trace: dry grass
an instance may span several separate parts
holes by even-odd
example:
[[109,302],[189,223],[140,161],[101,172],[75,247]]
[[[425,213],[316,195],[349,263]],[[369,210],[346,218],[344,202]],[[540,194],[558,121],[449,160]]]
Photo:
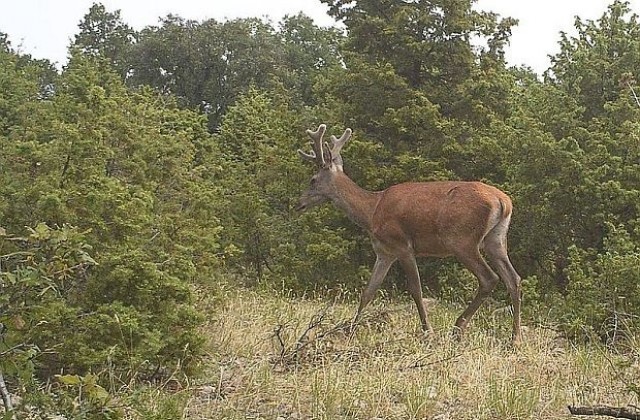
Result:
[[523,345],[515,349],[509,344],[510,316],[501,310],[485,309],[478,314],[466,337],[459,344],[447,337],[458,310],[434,303],[429,310],[437,337],[425,337],[419,332],[416,312],[409,299],[373,303],[362,325],[351,335],[343,322],[352,316],[355,304],[273,297],[249,291],[234,292],[211,317],[210,323],[203,330],[209,341],[210,354],[199,384],[188,389],[189,397],[183,416],[194,419],[250,418],[279,419],[328,419],[343,418],[366,419],[546,419],[569,418],[566,406],[570,404],[606,404],[622,406],[637,403],[625,388],[623,377],[638,377],[638,364],[617,365],[618,357],[598,346],[577,346],[563,340],[550,328],[528,327]]

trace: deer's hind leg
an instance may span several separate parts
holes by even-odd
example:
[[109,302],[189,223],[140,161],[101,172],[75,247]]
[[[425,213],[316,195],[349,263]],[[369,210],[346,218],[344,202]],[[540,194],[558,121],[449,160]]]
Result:
[[465,330],[470,320],[494,289],[499,280],[498,275],[491,269],[482,256],[476,244],[470,244],[469,246],[456,253],[457,259],[478,278],[479,284],[475,297],[464,311],[458,318],[455,324],[454,335],[461,335]]
[[512,265],[508,256],[507,247],[507,241],[508,219],[495,226],[486,236],[484,240],[484,249],[488,259],[504,283],[510,295],[513,311],[513,329],[512,338],[515,344],[521,342],[521,304],[522,296],[521,279]]

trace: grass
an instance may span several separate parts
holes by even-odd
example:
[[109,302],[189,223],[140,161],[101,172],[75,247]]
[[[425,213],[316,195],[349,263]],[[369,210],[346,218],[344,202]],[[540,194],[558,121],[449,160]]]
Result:
[[209,354],[198,382],[178,391],[180,398],[167,394],[165,398],[182,401],[182,417],[192,419],[330,419],[343,418],[366,419],[570,419],[566,405],[606,404],[620,406],[638,403],[627,390],[624,378],[638,378],[638,363],[617,363],[623,357],[595,344],[576,345],[564,340],[551,328],[528,325],[522,346],[514,349],[510,343],[510,315],[504,311],[489,307],[480,310],[461,343],[449,339],[449,330],[461,309],[437,303],[430,305],[429,313],[436,332],[436,337],[425,337],[419,330],[416,312],[410,299],[378,300],[371,305],[363,322],[352,335],[344,327],[353,314],[355,303],[296,299],[243,290],[231,293],[214,311],[201,333],[208,338]]

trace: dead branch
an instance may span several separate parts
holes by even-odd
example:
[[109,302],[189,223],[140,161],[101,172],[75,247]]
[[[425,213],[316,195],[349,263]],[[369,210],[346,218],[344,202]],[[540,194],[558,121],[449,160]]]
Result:
[[343,321],[338,323],[332,327],[322,330],[321,326],[326,323],[327,316],[330,306],[327,306],[312,317],[304,331],[299,336],[293,344],[289,346],[286,345],[282,335],[285,325],[278,325],[275,329],[273,335],[278,342],[279,352],[278,363],[285,366],[298,361],[302,358],[303,352],[306,348],[313,344],[317,343],[323,339],[338,332],[345,330],[347,325],[352,325],[347,321]]
[[625,407],[615,407],[600,405],[596,406],[591,406],[579,407],[567,406],[572,415],[593,416],[607,416],[617,418],[622,418],[636,420],[640,420],[640,411],[638,411],[636,407],[629,406]]
[[282,360],[284,357],[286,351],[286,347],[283,339],[282,338],[282,331],[284,327],[284,325],[280,324],[274,331],[273,337],[277,338],[278,342],[280,348],[279,357]]
[[329,333],[330,330],[322,334],[314,336],[316,338],[310,338],[311,332],[316,329],[322,324],[326,317],[329,306],[327,306],[317,314],[313,316],[307,327],[305,331],[300,335],[295,344],[294,350],[294,354],[298,354],[302,349],[312,343],[317,341]]
[[[446,357],[426,362],[423,362],[428,356],[423,357],[414,362],[414,364],[400,368],[399,371],[403,371],[411,369],[418,369],[444,363],[462,356],[463,353],[459,352]],[[470,350],[472,351],[479,349],[477,347]]]
[[[24,343],[20,343],[20,344],[15,345],[1,352],[0,353],[0,357],[4,357],[9,354],[15,351],[26,347],[28,345]],[[1,328],[1,324],[0,326]]]
[[[13,411],[13,409],[11,401],[11,397],[6,386],[2,372],[0,370],[0,393],[4,404],[5,412],[9,413]],[[11,419],[15,419],[15,415],[12,415]]]
[[[339,334],[350,336],[358,326],[371,323],[371,321],[366,315],[362,316],[356,321],[350,318],[338,321],[330,320],[330,312],[334,304],[330,303],[312,317],[304,331],[300,334],[295,342],[288,347],[283,336],[286,325],[278,325],[274,330],[273,337],[277,343],[279,353],[275,364],[282,366],[288,366],[292,364],[298,363],[303,360],[305,356],[310,356],[314,357],[322,356],[321,351],[314,355],[309,355],[309,348],[315,345],[319,345],[322,341]],[[347,351],[343,353],[353,356],[352,351]],[[334,353],[340,353],[337,349]]]
[[627,85],[631,91],[636,102],[639,107],[640,107],[640,100],[635,91],[629,82],[630,81],[626,81]]

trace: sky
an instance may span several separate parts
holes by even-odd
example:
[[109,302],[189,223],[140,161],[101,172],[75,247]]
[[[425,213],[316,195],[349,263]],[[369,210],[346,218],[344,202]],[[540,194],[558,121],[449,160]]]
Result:
[[[548,55],[558,53],[559,32],[574,33],[575,16],[580,16],[583,20],[599,18],[613,0],[476,0],[475,9],[495,12],[504,17],[509,16],[519,20],[518,26],[513,28],[510,45],[506,48],[506,59],[511,66],[527,65],[540,74],[550,66]],[[120,10],[123,21],[135,29],[158,24],[160,18],[172,14],[188,19],[201,21],[212,18],[221,21],[228,19],[251,17],[267,18],[276,24],[285,14],[293,15],[301,12],[313,18],[317,25],[328,26],[336,24],[327,14],[327,7],[318,0],[161,0],[147,1],[125,0],[101,0],[102,4],[110,11]],[[0,31],[8,34],[13,47],[36,58],[45,58],[57,63],[59,68],[67,62],[67,48],[78,30],[78,25],[95,0],[0,0]],[[634,13],[640,14],[640,0],[629,0]]]

